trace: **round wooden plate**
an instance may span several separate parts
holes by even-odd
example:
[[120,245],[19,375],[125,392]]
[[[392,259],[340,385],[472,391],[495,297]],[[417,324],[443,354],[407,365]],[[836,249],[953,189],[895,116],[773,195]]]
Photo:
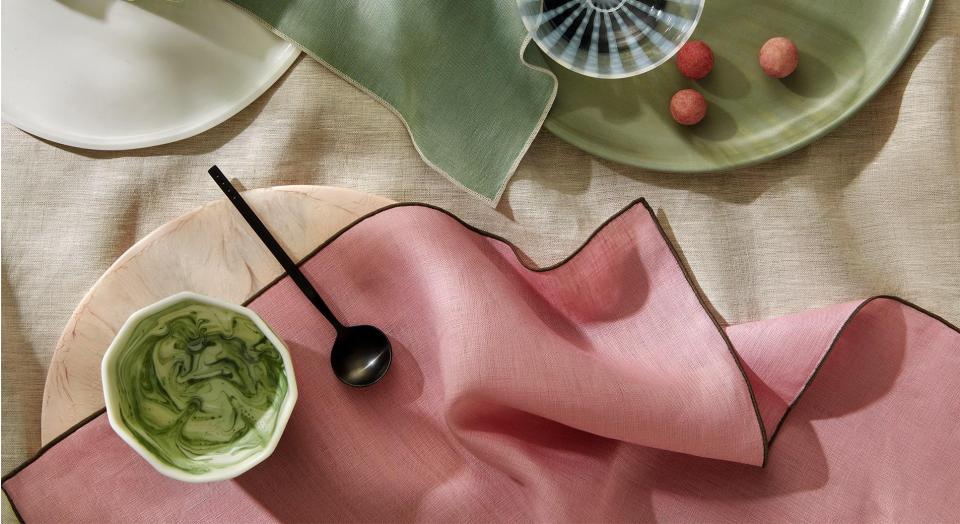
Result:
[[[159,227],[126,251],[101,277],[82,300],[68,322],[55,350],[46,380],[41,418],[41,440],[45,444],[103,406],[100,373],[101,357],[118,329],[132,312],[177,292],[188,290],[240,304],[282,274],[282,269],[228,201],[222,198]],[[310,186],[285,186],[247,191],[243,195],[295,260],[303,257],[335,233],[361,216],[391,203],[388,199],[341,188]]]

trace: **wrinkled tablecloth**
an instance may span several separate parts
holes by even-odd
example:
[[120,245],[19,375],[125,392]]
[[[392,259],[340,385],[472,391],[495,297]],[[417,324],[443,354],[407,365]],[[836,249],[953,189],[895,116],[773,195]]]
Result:
[[[252,188],[294,183],[342,185],[402,200],[419,200],[446,207],[471,223],[513,240],[543,266],[564,258],[602,222],[638,195],[648,198],[715,311],[726,323],[739,323],[884,293],[901,296],[956,323],[960,322],[960,119],[960,2],[935,2],[928,24],[911,56],[889,84],[852,119],[816,143],[784,158],[747,169],[713,175],[672,175],[628,167],[588,155],[542,131],[521,163],[496,210],[442,179],[420,160],[401,122],[388,110],[312,60],[302,60],[257,102],[217,128],[179,143],[131,152],[92,152],[57,146],[34,138],[6,124],[2,125],[2,470],[8,472],[39,449],[39,415],[46,369],[59,334],[78,301],[109,264],[135,241],[165,222],[220,195],[204,174],[214,162]],[[4,520],[12,518],[5,501]]]
[[[3,489],[25,521],[138,522],[574,522],[837,522],[880,521],[956,522],[960,514],[953,496],[960,481],[960,456],[951,452],[960,428],[960,329],[891,297],[854,301],[791,315],[719,328],[698,297],[650,207],[640,200],[612,218],[577,253],[545,271],[530,271],[509,244],[468,228],[443,211],[416,203],[383,208],[345,230],[302,262],[302,270],[346,325],[378,325],[393,342],[395,363],[376,388],[347,388],[332,375],[328,364],[336,333],[288,276],[248,303],[289,347],[299,397],[278,447],[262,464],[233,480],[196,484],[173,481],[157,473],[111,430],[104,414],[69,432],[3,483]],[[187,423],[230,413],[229,408],[203,405],[182,415]],[[231,381],[230,376],[176,375],[200,388]],[[147,343],[148,358],[163,360],[171,341],[160,336]],[[189,432],[177,424],[163,433],[189,449]],[[243,404],[245,394],[239,387],[230,397]],[[157,370],[159,389],[171,377]]]

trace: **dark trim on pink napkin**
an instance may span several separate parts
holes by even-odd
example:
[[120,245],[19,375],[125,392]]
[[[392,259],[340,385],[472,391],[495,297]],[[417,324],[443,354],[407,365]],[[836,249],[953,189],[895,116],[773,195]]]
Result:
[[47,451],[75,432],[88,423],[105,413],[105,408],[101,408],[80,421],[45,445],[32,457],[2,477],[0,482],[5,482],[24,469],[38,459]]
[[769,443],[771,445],[787,417],[812,383],[850,323],[865,306],[878,299],[886,299],[898,302],[916,310],[940,322],[960,334],[960,329],[940,316],[904,299],[890,295],[876,295],[862,301],[850,314],[838,330],[825,353],[797,395],[793,402],[789,404],[770,437]]
[[40,458],[49,450],[87,424],[105,413],[105,408],[101,408],[77,423],[73,426],[40,448],[36,454],[5,475],[0,478],[0,487],[10,504],[15,516],[21,523],[25,522],[17,508],[13,498],[9,494],[3,486],[9,479],[15,476],[24,469]]
[[[772,434],[767,437],[753,388],[745,372],[741,359],[721,325],[707,306],[703,297],[675,248],[650,205],[644,198],[638,198],[607,219],[591,233],[584,243],[561,261],[542,268],[529,266],[521,250],[511,242],[500,236],[480,229],[467,223],[447,210],[425,203],[406,202],[392,204],[373,211],[355,220],[336,233],[300,260],[297,265],[302,265],[356,225],[374,216],[391,209],[401,207],[423,207],[438,211],[454,219],[466,229],[475,233],[503,243],[512,250],[521,264],[529,270],[535,272],[549,272],[562,266],[572,259],[581,251],[610,223],[637,205],[642,204],[649,214],[702,307],[725,342],[738,367],[753,404],[763,446],[763,466],[767,463],[769,448],[790,412],[810,386],[850,323],[865,306],[877,299],[893,300],[912,308],[940,322],[960,334],[960,329],[940,316],[906,300],[891,295],[879,295],[863,300],[850,314],[838,330],[830,345],[793,402],[788,405]],[[82,427],[105,413],[103,408],[78,423],[40,449],[35,455],[0,479],[4,483],[27,467],[56,445]],[[283,273],[243,302],[246,306],[288,275]],[[3,489],[18,519],[23,521],[12,499]]]

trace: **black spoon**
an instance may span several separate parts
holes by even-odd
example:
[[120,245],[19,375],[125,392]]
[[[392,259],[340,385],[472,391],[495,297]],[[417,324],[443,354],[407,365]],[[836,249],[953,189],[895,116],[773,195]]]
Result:
[[212,166],[208,172],[227,197],[304,294],[335,329],[337,334],[331,353],[331,364],[335,375],[342,382],[353,387],[364,387],[374,384],[383,377],[391,365],[392,357],[392,349],[389,340],[381,330],[371,325],[346,326],[338,320],[305,276],[285,252],[256,215],[217,166]]

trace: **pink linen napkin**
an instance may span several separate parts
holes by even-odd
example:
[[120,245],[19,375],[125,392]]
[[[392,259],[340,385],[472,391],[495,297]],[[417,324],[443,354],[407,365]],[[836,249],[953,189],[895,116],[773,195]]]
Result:
[[297,373],[300,398],[278,449],[266,462],[234,480],[200,485],[181,483],[161,476],[113,434],[103,415],[91,419],[13,474],[2,485],[23,519],[31,521],[494,521],[958,521],[956,495],[960,480],[960,331],[943,320],[897,298],[878,297],[769,320],[721,328],[705,309],[648,206],[642,201],[612,219],[579,251],[555,267],[537,272],[524,266],[507,243],[472,229],[442,211],[424,205],[399,205],[377,212],[346,229],[303,263],[302,268],[347,324],[377,324],[392,338],[394,365],[382,382],[366,390],[349,389],[333,377],[328,358],[335,332],[286,277],[249,303],[288,344]]

